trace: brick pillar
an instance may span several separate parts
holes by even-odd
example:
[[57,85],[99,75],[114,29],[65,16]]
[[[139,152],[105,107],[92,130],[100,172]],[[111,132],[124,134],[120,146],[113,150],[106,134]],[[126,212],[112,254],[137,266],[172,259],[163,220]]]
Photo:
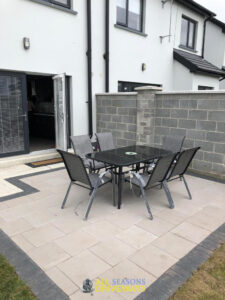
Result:
[[142,145],[154,145],[154,136],[155,116],[155,93],[163,90],[161,88],[153,86],[146,86],[144,87],[136,88],[135,91],[137,91],[137,144]]

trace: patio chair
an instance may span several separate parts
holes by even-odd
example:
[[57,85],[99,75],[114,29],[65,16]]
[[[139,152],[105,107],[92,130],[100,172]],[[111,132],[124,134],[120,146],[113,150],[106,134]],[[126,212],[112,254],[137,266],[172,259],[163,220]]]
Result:
[[145,202],[150,219],[152,220],[153,218],[148,201],[146,197],[146,195],[145,191],[153,187],[160,185],[162,185],[163,188],[165,192],[171,209],[174,208],[174,203],[169,190],[166,179],[169,171],[177,154],[172,154],[165,157],[160,158],[156,163],[155,167],[150,175],[148,174],[140,174],[136,172],[130,172],[135,177],[126,178],[126,181],[129,181],[130,183],[135,185],[139,187],[141,191],[141,195],[142,195]]
[[86,158],[86,154],[95,152],[93,150],[93,148],[91,142],[91,141],[88,135],[82,135],[78,136],[72,136],[70,137],[74,151],[74,152],[82,158],[84,162],[85,167],[89,169],[90,173],[94,172],[106,167],[106,166],[104,163],[100,162],[90,159]]
[[185,136],[177,136],[167,135],[163,137],[163,139],[162,148],[166,150],[170,151],[174,153],[177,153],[181,151],[185,138]]
[[[85,212],[84,220],[87,220],[94,198],[98,188],[108,183],[112,182],[113,188],[113,202],[114,206],[116,205],[115,200],[115,190],[114,177],[112,171],[108,170],[100,174],[92,173],[88,174],[83,161],[81,157],[75,154],[69,153],[61,150],[57,150],[60,154],[64,162],[67,171],[71,181],[62,204],[61,208],[63,209],[66,203],[72,184],[75,184],[90,190],[90,198],[86,213]],[[107,178],[106,174],[109,174],[110,172],[111,176]]]
[[182,179],[184,183],[190,199],[192,199],[192,195],[191,194],[186,180],[184,176],[192,160],[197,152],[200,148],[201,147],[198,147],[194,148],[182,151],[179,155],[177,159],[176,164],[174,164],[168,175],[167,180],[167,182],[180,178],[181,181]]
[[[185,138],[185,136],[179,136],[165,135],[167,136],[163,136],[163,138],[162,149],[170,151],[173,153],[179,153],[181,151]],[[154,168],[157,160],[155,160],[149,164],[149,167]],[[175,161],[173,162],[176,162],[176,158]]]
[[111,132],[106,132],[102,133],[96,133],[96,136],[100,150],[101,151],[103,151],[115,149],[115,147],[112,134]]

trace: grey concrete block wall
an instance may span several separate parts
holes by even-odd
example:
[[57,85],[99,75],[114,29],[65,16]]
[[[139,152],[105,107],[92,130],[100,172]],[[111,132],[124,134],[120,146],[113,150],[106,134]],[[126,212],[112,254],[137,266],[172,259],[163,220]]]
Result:
[[97,127],[97,132],[112,132],[114,138],[115,146],[118,147],[124,146],[131,145],[136,143],[137,121],[137,93],[120,93],[116,94],[102,94],[96,96]]
[[[201,148],[193,161],[191,168],[202,173],[214,175],[225,179],[225,92],[206,92],[174,93],[167,93],[156,93],[155,97],[156,115],[156,120],[154,138],[155,145],[160,146],[162,143],[162,138],[164,134],[179,135],[185,135],[186,139],[184,144],[184,148],[200,146]],[[177,127],[175,120],[177,121]]]
[[115,141],[117,147],[124,146],[136,143],[141,144],[146,144],[154,146],[162,146],[162,137],[165,135],[185,135],[186,139],[184,144],[184,148],[188,148],[200,146],[201,148],[192,163],[191,168],[198,172],[218,177],[225,179],[225,92],[215,92],[209,91],[169,93],[157,91],[154,87],[137,88],[137,93],[111,94],[96,95],[97,107],[97,132],[112,131]]

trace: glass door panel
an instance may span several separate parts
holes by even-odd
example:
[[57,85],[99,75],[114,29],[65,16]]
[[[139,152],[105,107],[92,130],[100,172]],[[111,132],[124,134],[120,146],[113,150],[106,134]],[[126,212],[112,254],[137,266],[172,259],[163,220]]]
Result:
[[66,99],[65,74],[61,74],[53,77],[54,85],[54,95],[55,115],[55,119],[56,139],[56,148],[59,149],[67,151],[67,130],[66,109]]
[[0,157],[8,156],[17,154],[28,153],[28,126],[27,111],[26,86],[25,75],[21,74],[13,73],[0,72]]

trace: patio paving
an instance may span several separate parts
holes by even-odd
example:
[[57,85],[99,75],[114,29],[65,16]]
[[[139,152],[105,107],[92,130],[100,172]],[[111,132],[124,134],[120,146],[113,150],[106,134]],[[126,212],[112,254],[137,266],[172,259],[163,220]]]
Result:
[[[89,198],[88,191],[78,186],[73,186],[64,210],[59,209],[66,192],[69,183],[69,179],[65,169],[59,169],[63,164],[52,165],[52,166],[33,169],[22,165],[0,170],[0,197],[18,193],[18,188],[5,181],[4,179],[30,173],[32,176],[24,177],[21,181],[39,190],[39,192],[16,198],[6,201],[0,202],[0,227],[72,300],[89,299],[91,295],[82,293],[81,288],[84,279],[89,278],[95,282],[97,278],[108,279],[139,278],[145,279],[147,288],[152,283],[221,225],[225,220],[225,184],[186,175],[194,200],[189,200],[183,183],[178,180],[168,183],[175,203],[175,209],[169,209],[167,200],[163,191],[156,188],[147,192],[154,219],[149,221],[143,199],[136,196],[134,192],[130,190],[129,184],[124,185],[122,210],[119,210],[112,205],[111,186],[107,185],[99,189],[90,212],[88,221],[83,221],[83,217]],[[138,293],[115,293],[94,293],[93,299],[134,299]],[[45,173],[39,174],[40,170]],[[56,170],[53,172],[45,171]]]

